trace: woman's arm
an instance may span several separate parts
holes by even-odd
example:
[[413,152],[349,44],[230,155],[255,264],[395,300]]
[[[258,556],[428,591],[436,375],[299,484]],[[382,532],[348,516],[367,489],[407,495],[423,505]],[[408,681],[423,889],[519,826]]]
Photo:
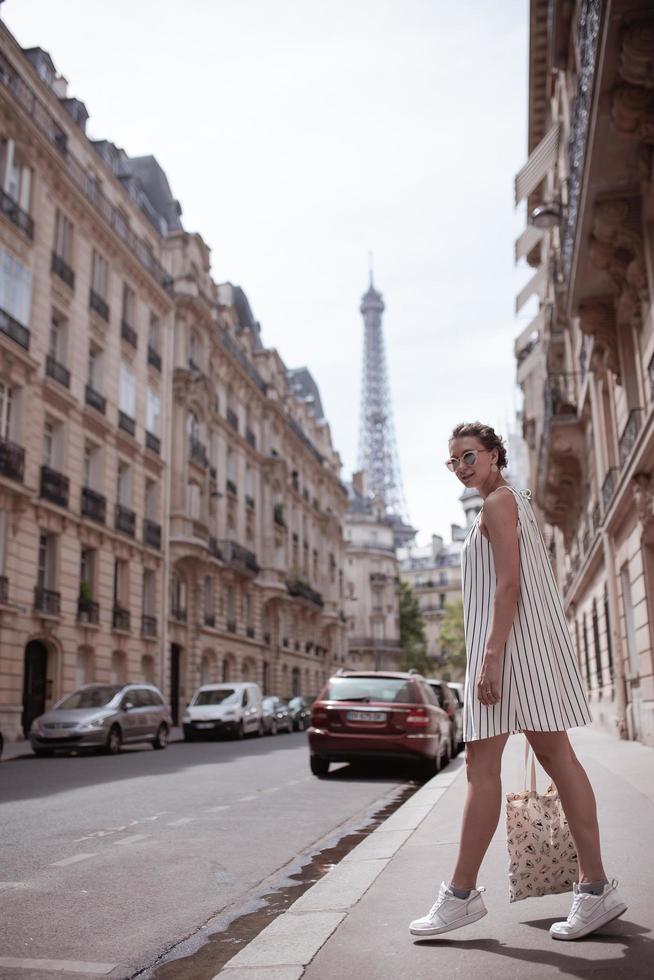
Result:
[[[486,641],[484,655],[478,681],[477,695],[481,703],[491,705],[500,701],[499,679],[500,675],[500,659],[517,610],[520,587],[519,552],[517,531],[518,511],[517,504],[511,492],[490,494],[484,503],[482,533],[486,533],[492,547],[496,579],[496,585],[490,626]],[[490,685],[490,695],[485,689]]]

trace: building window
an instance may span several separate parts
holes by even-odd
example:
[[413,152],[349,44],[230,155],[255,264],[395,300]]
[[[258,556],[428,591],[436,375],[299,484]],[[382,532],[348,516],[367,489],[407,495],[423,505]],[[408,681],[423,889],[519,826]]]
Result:
[[94,250],[92,261],[92,290],[100,297],[105,300],[107,299],[108,287],[108,264],[105,258],[101,254]]
[[148,345],[155,353],[160,353],[160,345],[161,341],[160,334],[160,320],[155,314],[151,313],[150,315],[148,335]]
[[622,568],[620,574],[621,579],[626,641],[629,658],[631,672],[638,675],[638,656],[636,642],[635,623],[631,589],[631,584],[629,576],[628,566],[625,564]]
[[590,690],[591,684],[590,662],[586,615],[584,612],[582,620],[582,634],[584,654],[585,680],[588,690]]
[[12,430],[12,410],[13,406],[15,389],[10,386],[6,383],[0,380],[0,438],[9,440]]
[[63,448],[63,424],[57,420],[47,416],[44,423],[42,463],[51,469],[57,470],[61,470],[62,466]]
[[608,591],[605,585],[604,592],[604,601],[603,599],[607,649],[607,656],[610,678],[613,682],[613,659],[612,648],[611,627],[609,609]]
[[133,289],[127,283],[123,283],[122,312],[122,320],[130,326],[135,326],[136,311],[135,313],[136,303],[136,297]]
[[147,415],[146,426],[148,431],[156,435],[160,435],[160,408],[161,406],[159,394],[153,389],[148,386],[147,393]]
[[129,593],[128,586],[128,562],[122,559],[115,559],[114,564],[113,599],[115,606],[120,606],[124,608],[128,605],[128,597]]
[[131,483],[132,470],[131,465],[119,459],[117,474],[117,502],[124,507],[130,507],[132,490]]
[[121,411],[132,419],[135,419],[135,378],[134,374],[128,365],[123,361],[120,366],[119,391],[119,407]]
[[74,226],[64,214],[57,208],[55,223],[55,231],[53,247],[53,252],[68,265],[72,265]]
[[37,572],[37,586],[41,589],[54,590],[56,585],[57,539],[56,535],[41,530],[39,537],[38,559]]
[[152,617],[156,616],[156,574],[154,570],[149,569],[145,569],[143,575],[143,588],[142,607],[143,615]]
[[28,326],[29,320],[31,293],[31,271],[7,252],[0,249],[0,308],[6,312],[15,320],[24,326]]
[[2,175],[2,187],[4,191],[12,200],[18,204],[23,211],[29,213],[32,181],[32,170],[22,159],[21,155],[12,139],[0,141],[0,155]]
[[101,393],[103,389],[103,349],[92,343],[89,348],[88,363],[88,386],[98,393]]
[[102,452],[101,448],[91,442],[87,441],[84,446],[83,467],[83,486],[97,490],[101,487],[102,468],[101,461]]
[[92,600],[96,590],[96,567],[97,553],[95,549],[82,547],[80,554],[80,598],[88,600]]
[[61,365],[66,363],[67,337],[68,327],[67,320],[57,311],[53,309],[51,314],[51,318],[48,348],[48,356]]
[[154,480],[146,479],[145,484],[144,507],[144,515],[147,519],[156,521],[158,517],[158,485]]

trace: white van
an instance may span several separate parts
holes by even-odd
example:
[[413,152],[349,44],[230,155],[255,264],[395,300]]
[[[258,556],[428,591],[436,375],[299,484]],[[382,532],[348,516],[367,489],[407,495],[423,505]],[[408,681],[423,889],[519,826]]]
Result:
[[262,691],[256,683],[244,682],[225,683],[203,685],[196,691],[183,716],[183,728],[185,740],[190,741],[204,736],[228,734],[239,739],[248,734],[262,735],[264,730],[262,716]]

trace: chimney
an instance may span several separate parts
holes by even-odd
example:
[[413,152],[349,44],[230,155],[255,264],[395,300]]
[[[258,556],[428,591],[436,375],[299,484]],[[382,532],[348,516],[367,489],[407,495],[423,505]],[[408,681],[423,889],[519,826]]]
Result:
[[366,484],[366,474],[364,470],[361,470],[354,473],[352,477],[352,484],[356,492],[360,495],[365,496],[367,491]]
[[443,548],[443,540],[442,536],[436,534],[432,534],[432,549],[433,557],[437,558],[441,552]]

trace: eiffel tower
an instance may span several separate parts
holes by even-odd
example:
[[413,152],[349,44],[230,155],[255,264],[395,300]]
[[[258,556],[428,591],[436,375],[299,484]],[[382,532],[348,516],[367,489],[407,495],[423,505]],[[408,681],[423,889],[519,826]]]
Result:
[[408,521],[397,451],[382,327],[382,317],[385,307],[382,296],[374,287],[371,264],[369,288],[362,298],[360,309],[364,322],[364,345],[358,457],[358,469],[365,470],[369,492],[383,502],[388,520],[393,528],[396,549],[412,540],[416,532]]

